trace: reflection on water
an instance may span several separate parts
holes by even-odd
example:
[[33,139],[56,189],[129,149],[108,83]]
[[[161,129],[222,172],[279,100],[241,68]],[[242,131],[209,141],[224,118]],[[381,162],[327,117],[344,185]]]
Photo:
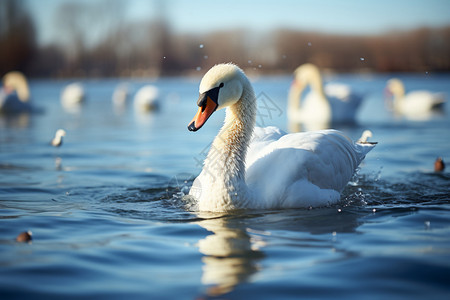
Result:
[[[227,215],[203,213],[195,213],[202,221],[194,222],[212,233],[198,241],[198,249],[204,256],[202,260],[202,282],[207,288],[206,293],[210,296],[218,296],[230,293],[240,284],[251,282],[253,276],[259,272],[267,273],[261,263],[265,256],[266,247],[286,245],[300,249],[305,248],[307,253],[312,246],[321,248],[326,251],[334,251],[346,257],[354,255],[339,247],[335,242],[337,234],[356,232],[357,227],[363,224],[362,218],[370,212],[366,210],[361,211],[356,207],[339,208],[357,202],[355,198],[362,197],[353,195],[351,199],[337,207],[307,210],[303,209],[289,210],[264,211],[254,213],[240,212]],[[324,235],[328,234],[332,238],[312,238],[311,235]],[[303,257],[298,258],[308,265],[308,256]]]
[[[203,266],[202,283],[208,287],[207,294],[213,296],[218,296],[230,292],[239,284],[248,281],[251,275],[258,271],[257,262],[263,258],[263,253],[258,249],[263,245],[254,240],[252,240],[244,225],[234,222],[226,217],[218,217],[211,214],[209,217],[197,223],[197,224],[213,233],[198,242],[199,251],[206,256],[202,257]],[[205,213],[200,216],[205,217]]]
[[23,112],[25,113],[21,113],[12,115],[1,114],[0,112],[0,128],[26,128],[30,126],[30,117],[31,117],[29,112]]

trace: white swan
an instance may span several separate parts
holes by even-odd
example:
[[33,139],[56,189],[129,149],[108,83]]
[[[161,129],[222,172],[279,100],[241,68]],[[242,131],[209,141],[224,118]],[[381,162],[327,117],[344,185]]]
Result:
[[26,78],[22,73],[15,71],[6,74],[3,78],[3,87],[0,91],[0,112],[10,114],[8,113],[13,113],[30,112],[32,108],[30,101],[30,94],[28,84]]
[[[305,124],[307,128],[320,129],[329,128],[330,124],[347,123],[354,123],[357,111],[363,99],[362,95],[356,94],[347,85],[334,83],[323,86],[322,79],[319,69],[313,64],[308,63],[302,65],[295,70],[294,75],[295,77],[289,92],[288,103],[288,118],[290,123],[300,123]],[[301,96],[304,90],[309,84],[312,90],[301,100]]]
[[134,97],[134,104],[135,110],[142,112],[147,112],[157,110],[159,109],[159,93],[158,88],[152,85],[146,85],[138,90],[138,91]]
[[392,108],[395,113],[406,116],[415,117],[425,116],[429,114],[434,110],[442,109],[445,102],[444,95],[443,93],[434,93],[424,90],[413,91],[405,94],[405,88],[403,83],[400,79],[394,78],[387,81],[386,90],[388,94],[393,96]]
[[195,198],[201,211],[226,211],[245,208],[266,209],[272,208],[313,207],[324,206],[339,201],[341,192],[366,154],[373,148],[373,144],[355,144],[340,132],[333,130],[290,134],[286,134],[275,127],[254,128],[256,113],[256,98],[251,84],[242,70],[233,64],[221,64],[213,67],[204,75],[199,88],[198,112],[187,128],[191,131],[196,131],[201,128],[214,111],[227,107],[225,122],[212,144],[201,173],[195,180],[189,194]]
[[63,138],[66,134],[65,130],[61,129],[58,129],[55,134],[55,137],[52,139],[51,144],[52,146],[56,147],[60,147],[62,145],[63,141],[62,136]]
[[78,113],[80,110],[82,104],[85,100],[85,91],[83,85],[80,83],[76,82],[68,85],[64,88],[61,94],[61,103],[64,109],[69,112]]

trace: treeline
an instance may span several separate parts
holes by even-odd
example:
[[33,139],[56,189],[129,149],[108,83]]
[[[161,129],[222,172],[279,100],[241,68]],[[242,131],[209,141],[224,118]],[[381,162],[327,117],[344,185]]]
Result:
[[158,18],[144,22],[132,23],[121,21],[121,6],[107,5],[92,7],[87,4],[67,3],[61,7],[55,20],[61,39],[60,43],[38,48],[36,41],[36,31],[31,18],[23,8],[20,1],[12,0],[5,0],[0,3],[0,73],[3,74],[10,70],[19,70],[32,77],[133,77],[175,75],[207,69],[216,63],[232,61],[245,68],[252,68],[262,73],[290,73],[299,65],[306,62],[312,62],[323,68],[329,68],[338,71],[410,72],[427,71],[450,71],[450,27],[440,28],[422,28],[406,32],[392,32],[377,36],[342,36],[319,33],[280,29],[267,33],[258,33],[236,29],[204,34],[178,34],[171,31],[170,25],[164,17],[163,10]]

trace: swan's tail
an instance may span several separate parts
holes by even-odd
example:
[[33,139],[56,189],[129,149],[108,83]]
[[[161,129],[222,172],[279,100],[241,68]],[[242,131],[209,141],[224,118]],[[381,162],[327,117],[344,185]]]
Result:
[[434,93],[435,97],[432,105],[432,109],[435,110],[442,110],[446,102],[445,95],[444,93]]

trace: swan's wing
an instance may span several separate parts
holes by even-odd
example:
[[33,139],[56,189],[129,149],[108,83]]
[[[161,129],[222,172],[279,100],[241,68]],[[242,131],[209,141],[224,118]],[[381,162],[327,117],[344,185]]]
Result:
[[356,145],[341,133],[333,130],[325,130],[321,131],[290,134],[282,136],[279,140],[271,142],[264,147],[247,167],[246,179],[249,187],[256,191],[261,202],[265,207],[292,207],[319,206],[338,201],[342,190],[351,178],[355,170],[367,152],[371,149],[374,145]]
[[247,166],[253,163],[257,158],[261,156],[261,152],[266,148],[266,146],[278,140],[287,133],[278,128],[273,126],[268,127],[255,127],[253,133],[247,152],[246,161]]

